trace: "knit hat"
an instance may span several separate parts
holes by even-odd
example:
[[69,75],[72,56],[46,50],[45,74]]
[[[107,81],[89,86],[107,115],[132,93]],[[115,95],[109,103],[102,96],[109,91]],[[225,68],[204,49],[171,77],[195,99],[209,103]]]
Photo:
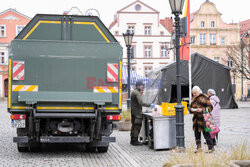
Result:
[[142,80],[138,80],[136,83],[136,87],[143,85],[144,85],[143,81]]
[[216,93],[214,89],[208,89],[208,91],[207,92],[213,95],[216,95]]

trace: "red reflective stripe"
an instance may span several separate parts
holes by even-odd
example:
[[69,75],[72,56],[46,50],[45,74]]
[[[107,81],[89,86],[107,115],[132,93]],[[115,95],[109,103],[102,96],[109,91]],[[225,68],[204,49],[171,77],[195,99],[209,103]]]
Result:
[[113,64],[113,65],[118,71],[118,64]]
[[117,74],[112,70],[110,66],[108,66],[108,71],[116,80],[118,76],[118,74]]
[[23,65],[19,67],[13,74],[13,78],[15,78],[20,72],[24,70],[24,64],[21,64]]
[[26,115],[24,114],[12,114],[11,117],[11,119],[16,120],[22,119],[26,119]]
[[24,80],[24,75],[19,79],[20,80]]
[[13,64],[13,68],[19,63],[14,61]]
[[[115,73],[110,66],[112,65],[113,66],[117,69],[118,72],[118,64],[111,64],[107,66],[108,68],[107,69],[110,74],[115,78],[115,81],[118,81],[118,73]],[[112,81],[112,78],[108,78],[108,81]]]

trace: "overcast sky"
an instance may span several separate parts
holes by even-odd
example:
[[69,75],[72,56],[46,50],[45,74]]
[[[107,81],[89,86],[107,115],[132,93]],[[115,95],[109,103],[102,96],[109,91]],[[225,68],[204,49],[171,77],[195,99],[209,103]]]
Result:
[[[51,14],[61,14],[65,11],[71,10],[71,7],[76,6],[81,10],[84,15],[88,9],[93,8],[99,10],[101,20],[103,21],[106,26],[109,26],[111,22],[112,22],[117,11],[131,3],[136,0],[1,0],[0,9],[1,12],[9,8],[13,8],[22,13],[30,17],[34,17],[33,16],[38,13]],[[237,22],[249,19],[249,13],[250,0],[209,0],[214,3],[215,3],[218,11],[222,14],[222,18],[226,23]],[[171,13],[169,4],[169,0],[140,0],[160,12],[160,18],[169,17],[171,16]],[[191,13],[199,9],[200,5],[207,0],[190,0],[191,8]]]

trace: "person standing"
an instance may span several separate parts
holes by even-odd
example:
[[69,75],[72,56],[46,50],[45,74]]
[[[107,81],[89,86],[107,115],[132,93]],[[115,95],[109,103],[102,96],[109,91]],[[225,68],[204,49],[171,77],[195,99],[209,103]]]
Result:
[[[220,103],[220,99],[216,96],[216,93],[214,89],[208,89],[207,93],[213,106],[213,109],[211,113],[215,122],[215,125],[216,123],[217,127],[220,127],[220,111],[221,107],[219,103]],[[213,144],[216,145],[216,141],[217,139],[217,144],[218,142],[218,134],[216,134],[216,139],[215,138],[211,139],[213,140]]]
[[136,82],[136,89],[132,91],[131,96],[131,123],[132,121],[131,135],[130,133],[131,139],[130,144],[136,146],[142,145],[144,143],[139,142],[138,139],[138,135],[139,135],[142,124],[142,106],[149,107],[154,107],[154,104],[150,104],[146,103],[143,102],[143,95],[142,97],[144,86],[143,82],[139,80],[139,81]]
[[214,151],[214,147],[211,136],[209,132],[205,132],[204,127],[204,121],[203,114],[205,111],[207,107],[208,109],[208,111],[211,112],[213,108],[208,96],[202,93],[201,89],[197,86],[194,86],[192,90],[193,97],[190,105],[188,109],[191,114],[193,114],[193,128],[195,136],[196,146],[197,144],[197,149],[195,152],[195,153],[200,152],[202,151],[201,146],[201,132],[202,132],[207,144],[208,148],[207,154],[208,153],[210,153]]

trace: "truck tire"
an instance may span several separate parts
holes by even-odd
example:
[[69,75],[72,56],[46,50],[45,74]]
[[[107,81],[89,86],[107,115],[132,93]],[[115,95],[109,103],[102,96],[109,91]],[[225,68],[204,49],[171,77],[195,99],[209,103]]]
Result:
[[27,144],[23,143],[17,143],[17,146],[18,152],[28,152],[29,150],[29,148]]
[[30,147],[28,144],[24,143],[17,143],[17,148],[19,152],[38,152],[42,149],[41,148],[39,144],[33,145],[32,143]]
[[110,146],[105,146],[101,147],[97,147],[98,152],[100,153],[104,153],[108,151],[108,147]]
[[[19,152],[29,152],[29,148],[28,143],[17,143],[17,148]],[[22,129],[24,128],[17,128],[17,136],[27,136],[27,130],[28,132],[27,128]]]
[[92,153],[96,151],[96,147],[90,145],[86,145],[86,151]]
[[30,151],[33,152],[40,152],[41,151],[41,147],[40,143],[34,142],[36,143],[31,143],[30,147]]

